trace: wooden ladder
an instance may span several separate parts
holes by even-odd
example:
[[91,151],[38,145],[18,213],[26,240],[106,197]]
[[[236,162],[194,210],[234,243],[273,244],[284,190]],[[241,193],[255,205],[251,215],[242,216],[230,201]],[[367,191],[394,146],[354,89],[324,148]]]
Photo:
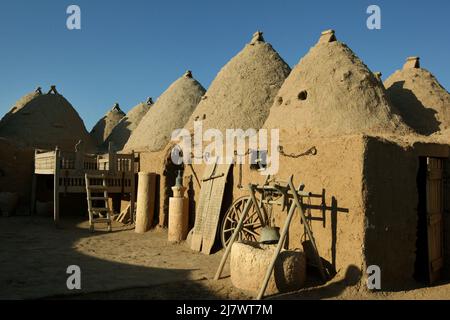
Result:
[[[112,231],[112,227],[111,210],[109,206],[107,184],[105,175],[91,175],[85,174],[85,179],[87,198],[89,217],[90,230],[92,233],[95,229],[94,225],[97,223],[106,223],[108,226],[108,232]],[[94,207],[93,202],[96,201],[104,201],[104,207]],[[91,185],[91,179],[103,180],[101,185]],[[103,196],[92,196],[93,193],[103,193]]]

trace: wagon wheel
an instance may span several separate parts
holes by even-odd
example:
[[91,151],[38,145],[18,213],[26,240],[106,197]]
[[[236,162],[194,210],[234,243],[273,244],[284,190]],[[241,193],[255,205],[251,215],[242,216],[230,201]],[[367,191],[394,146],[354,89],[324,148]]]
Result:
[[[224,248],[227,246],[234,231],[239,221],[245,207],[248,201],[250,201],[250,197],[241,197],[234,202],[226,212],[222,222],[221,229],[221,241]],[[259,239],[260,231],[263,225],[262,224],[255,208],[255,204],[252,204],[246,219],[244,220],[244,224],[242,229],[238,236],[238,240],[258,241]]]

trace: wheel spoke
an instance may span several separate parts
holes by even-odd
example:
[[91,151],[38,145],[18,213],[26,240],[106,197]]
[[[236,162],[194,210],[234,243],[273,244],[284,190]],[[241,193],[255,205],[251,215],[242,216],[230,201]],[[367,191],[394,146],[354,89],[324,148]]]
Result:
[[246,219],[245,218],[244,223],[251,219],[254,215],[255,217],[256,212],[255,211],[250,215],[248,215]]
[[244,231],[251,234],[255,236],[258,236],[258,234],[247,228],[243,228]]
[[229,216],[227,216],[226,219],[232,222],[234,222],[234,220]]

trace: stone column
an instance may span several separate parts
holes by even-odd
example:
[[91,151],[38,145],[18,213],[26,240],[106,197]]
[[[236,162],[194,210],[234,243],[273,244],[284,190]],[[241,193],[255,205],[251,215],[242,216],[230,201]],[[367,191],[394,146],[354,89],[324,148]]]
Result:
[[148,231],[152,227],[154,215],[155,201],[155,189],[156,175],[153,173],[139,172],[139,176],[137,197],[136,220],[135,233],[144,233]]
[[188,213],[188,199],[184,197],[184,195],[186,188],[182,186],[172,186],[173,193],[173,197],[170,198],[169,203],[168,231],[168,241],[173,242],[178,242],[186,239],[188,231],[189,216]]

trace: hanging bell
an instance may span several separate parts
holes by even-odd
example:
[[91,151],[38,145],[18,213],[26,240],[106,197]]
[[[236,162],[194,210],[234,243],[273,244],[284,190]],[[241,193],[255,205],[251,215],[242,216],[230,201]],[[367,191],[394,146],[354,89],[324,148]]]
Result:
[[280,238],[279,228],[275,227],[263,227],[261,231],[260,240],[259,242],[263,244],[276,244],[279,242]]

